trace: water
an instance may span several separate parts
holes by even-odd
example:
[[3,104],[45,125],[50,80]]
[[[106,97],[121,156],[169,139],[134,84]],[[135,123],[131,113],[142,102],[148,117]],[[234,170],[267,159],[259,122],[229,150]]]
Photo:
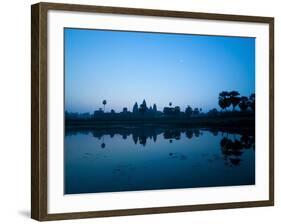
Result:
[[200,129],[139,127],[113,128],[73,128],[66,128],[65,141],[65,194],[108,192],[165,189],[205,187],[244,185],[255,185],[255,165],[254,132],[246,129],[216,129],[204,128]]

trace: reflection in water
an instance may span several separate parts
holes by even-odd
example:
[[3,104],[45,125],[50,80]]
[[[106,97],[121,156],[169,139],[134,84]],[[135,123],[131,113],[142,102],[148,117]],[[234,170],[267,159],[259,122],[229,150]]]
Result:
[[233,135],[234,139],[230,139],[229,137],[223,137],[220,143],[222,153],[224,156],[226,164],[228,165],[229,163],[236,166],[240,164],[241,159],[240,158],[243,153],[243,150],[246,149],[254,148],[254,136],[250,136],[244,133],[238,140],[235,135]]
[[[90,133],[93,137],[98,139],[102,139],[101,147],[104,148],[105,146],[104,140],[104,136],[108,135],[110,138],[114,138],[115,135],[121,135],[122,139],[126,140],[131,135],[133,140],[135,144],[139,144],[145,146],[148,140],[153,140],[153,142],[157,142],[157,136],[163,134],[164,139],[168,139],[171,144],[173,139],[180,140],[183,132],[186,138],[190,139],[194,137],[197,138],[204,133],[199,129],[181,128],[165,128],[143,127],[139,127],[137,128],[85,128],[70,128],[66,130],[66,136],[75,135],[81,133],[86,134]],[[243,130],[235,129],[237,130],[225,129],[221,130],[222,135],[226,135],[226,137],[222,137],[221,141],[222,153],[226,155],[238,153],[238,151],[244,148],[247,149],[254,147],[254,133],[249,132],[249,130]],[[218,136],[219,129],[200,129],[211,132],[214,136]],[[241,136],[238,140],[233,133],[240,134]],[[234,140],[228,138],[229,134],[233,134]]]
[[[245,129],[195,128],[190,128],[138,126],[138,127],[87,128],[67,127],[65,134],[65,194],[143,190],[197,187],[240,185],[255,184],[255,145],[254,130]],[[142,148],[149,149],[144,151],[134,150]]]
[[191,139],[193,137],[199,137],[200,133],[199,129],[183,129],[176,128],[172,129],[168,128],[163,128],[143,127],[136,128],[128,128],[130,129],[124,128],[123,129],[117,128],[113,128],[107,129],[103,128],[81,129],[76,129],[78,128],[72,129],[70,128],[66,130],[66,136],[76,135],[80,133],[84,134],[88,134],[90,133],[93,137],[98,139],[102,139],[104,144],[104,136],[108,135],[111,139],[116,135],[122,136],[122,139],[126,140],[130,136],[131,136],[135,144],[139,144],[145,146],[148,140],[153,140],[153,142],[157,142],[157,136],[163,134],[164,139],[173,140],[171,139],[180,140],[182,135],[180,134],[185,133],[187,138]]

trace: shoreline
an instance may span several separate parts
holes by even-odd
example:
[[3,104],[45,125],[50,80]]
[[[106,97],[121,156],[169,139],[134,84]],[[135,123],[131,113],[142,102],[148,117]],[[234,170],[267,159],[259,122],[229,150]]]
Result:
[[205,117],[187,118],[189,119],[183,118],[167,118],[163,119],[161,118],[155,119],[151,119],[125,120],[109,120],[85,119],[69,120],[65,120],[65,126],[70,128],[73,127],[88,127],[86,128],[92,127],[96,128],[101,127],[99,128],[105,127],[104,128],[108,127],[121,128],[129,127],[138,126],[167,127],[171,126],[172,127],[242,127],[255,128],[255,117],[253,116],[242,117],[241,115],[236,117]]

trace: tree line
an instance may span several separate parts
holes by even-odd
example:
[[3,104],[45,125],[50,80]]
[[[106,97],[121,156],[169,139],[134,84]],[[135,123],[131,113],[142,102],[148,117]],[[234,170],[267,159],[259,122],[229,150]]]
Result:
[[[179,117],[186,118],[200,116],[216,116],[222,113],[226,114],[232,112],[255,112],[255,93],[251,94],[249,97],[245,96],[241,96],[239,92],[235,91],[223,91],[219,93],[218,104],[221,109],[221,113],[215,108],[211,109],[209,112],[205,113],[202,112],[202,108],[193,108],[188,105],[183,112],[179,106],[173,106],[172,102],[167,103],[169,106],[164,107],[163,111],[159,111],[156,104],[154,102],[153,106],[147,106],[145,98],[140,105],[136,101],[133,106],[132,111],[129,111],[127,107],[124,107],[121,112],[117,113],[112,109],[108,112],[105,111],[105,107],[107,103],[107,100],[102,100],[103,108],[100,108],[92,114],[88,113],[81,114],[75,113],[70,113],[66,111],[66,118],[72,119],[77,119],[82,118],[86,119],[97,118],[105,118],[103,119],[112,118],[119,118],[123,117],[136,118],[147,117],[145,118],[166,117]],[[231,111],[227,110],[229,107],[233,107]],[[239,107],[239,111],[236,110],[237,106]]]
[[251,109],[253,111],[255,111],[255,95],[254,93],[249,96],[250,97],[244,96],[240,96],[240,93],[236,91],[229,91],[231,92],[226,91],[222,91],[219,95],[218,103],[221,109],[226,111],[226,109],[232,106],[232,110],[235,111],[235,109],[238,105],[240,109],[240,111],[246,111],[249,109]]

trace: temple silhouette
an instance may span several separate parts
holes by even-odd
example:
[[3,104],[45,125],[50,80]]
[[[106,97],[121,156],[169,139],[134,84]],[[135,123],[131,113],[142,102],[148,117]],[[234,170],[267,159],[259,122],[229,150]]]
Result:
[[163,125],[163,124],[187,126],[245,126],[254,128],[255,118],[255,94],[252,94],[248,97],[244,96],[240,96],[239,92],[235,91],[222,91],[218,97],[218,106],[222,109],[219,111],[216,107],[207,112],[203,112],[202,108],[188,106],[182,110],[179,106],[173,106],[172,102],[168,102],[168,106],[164,107],[162,111],[158,110],[155,103],[151,106],[148,107],[145,98],[139,105],[136,101],[130,111],[127,107],[123,107],[122,111],[118,112],[112,109],[107,111],[104,109],[107,104],[107,100],[101,100],[103,108],[100,108],[92,113],[76,113],[65,111],[65,121],[66,125],[81,125],[85,126],[106,125],[127,125],[131,124],[136,125],[142,125],[146,124],[155,125]]

